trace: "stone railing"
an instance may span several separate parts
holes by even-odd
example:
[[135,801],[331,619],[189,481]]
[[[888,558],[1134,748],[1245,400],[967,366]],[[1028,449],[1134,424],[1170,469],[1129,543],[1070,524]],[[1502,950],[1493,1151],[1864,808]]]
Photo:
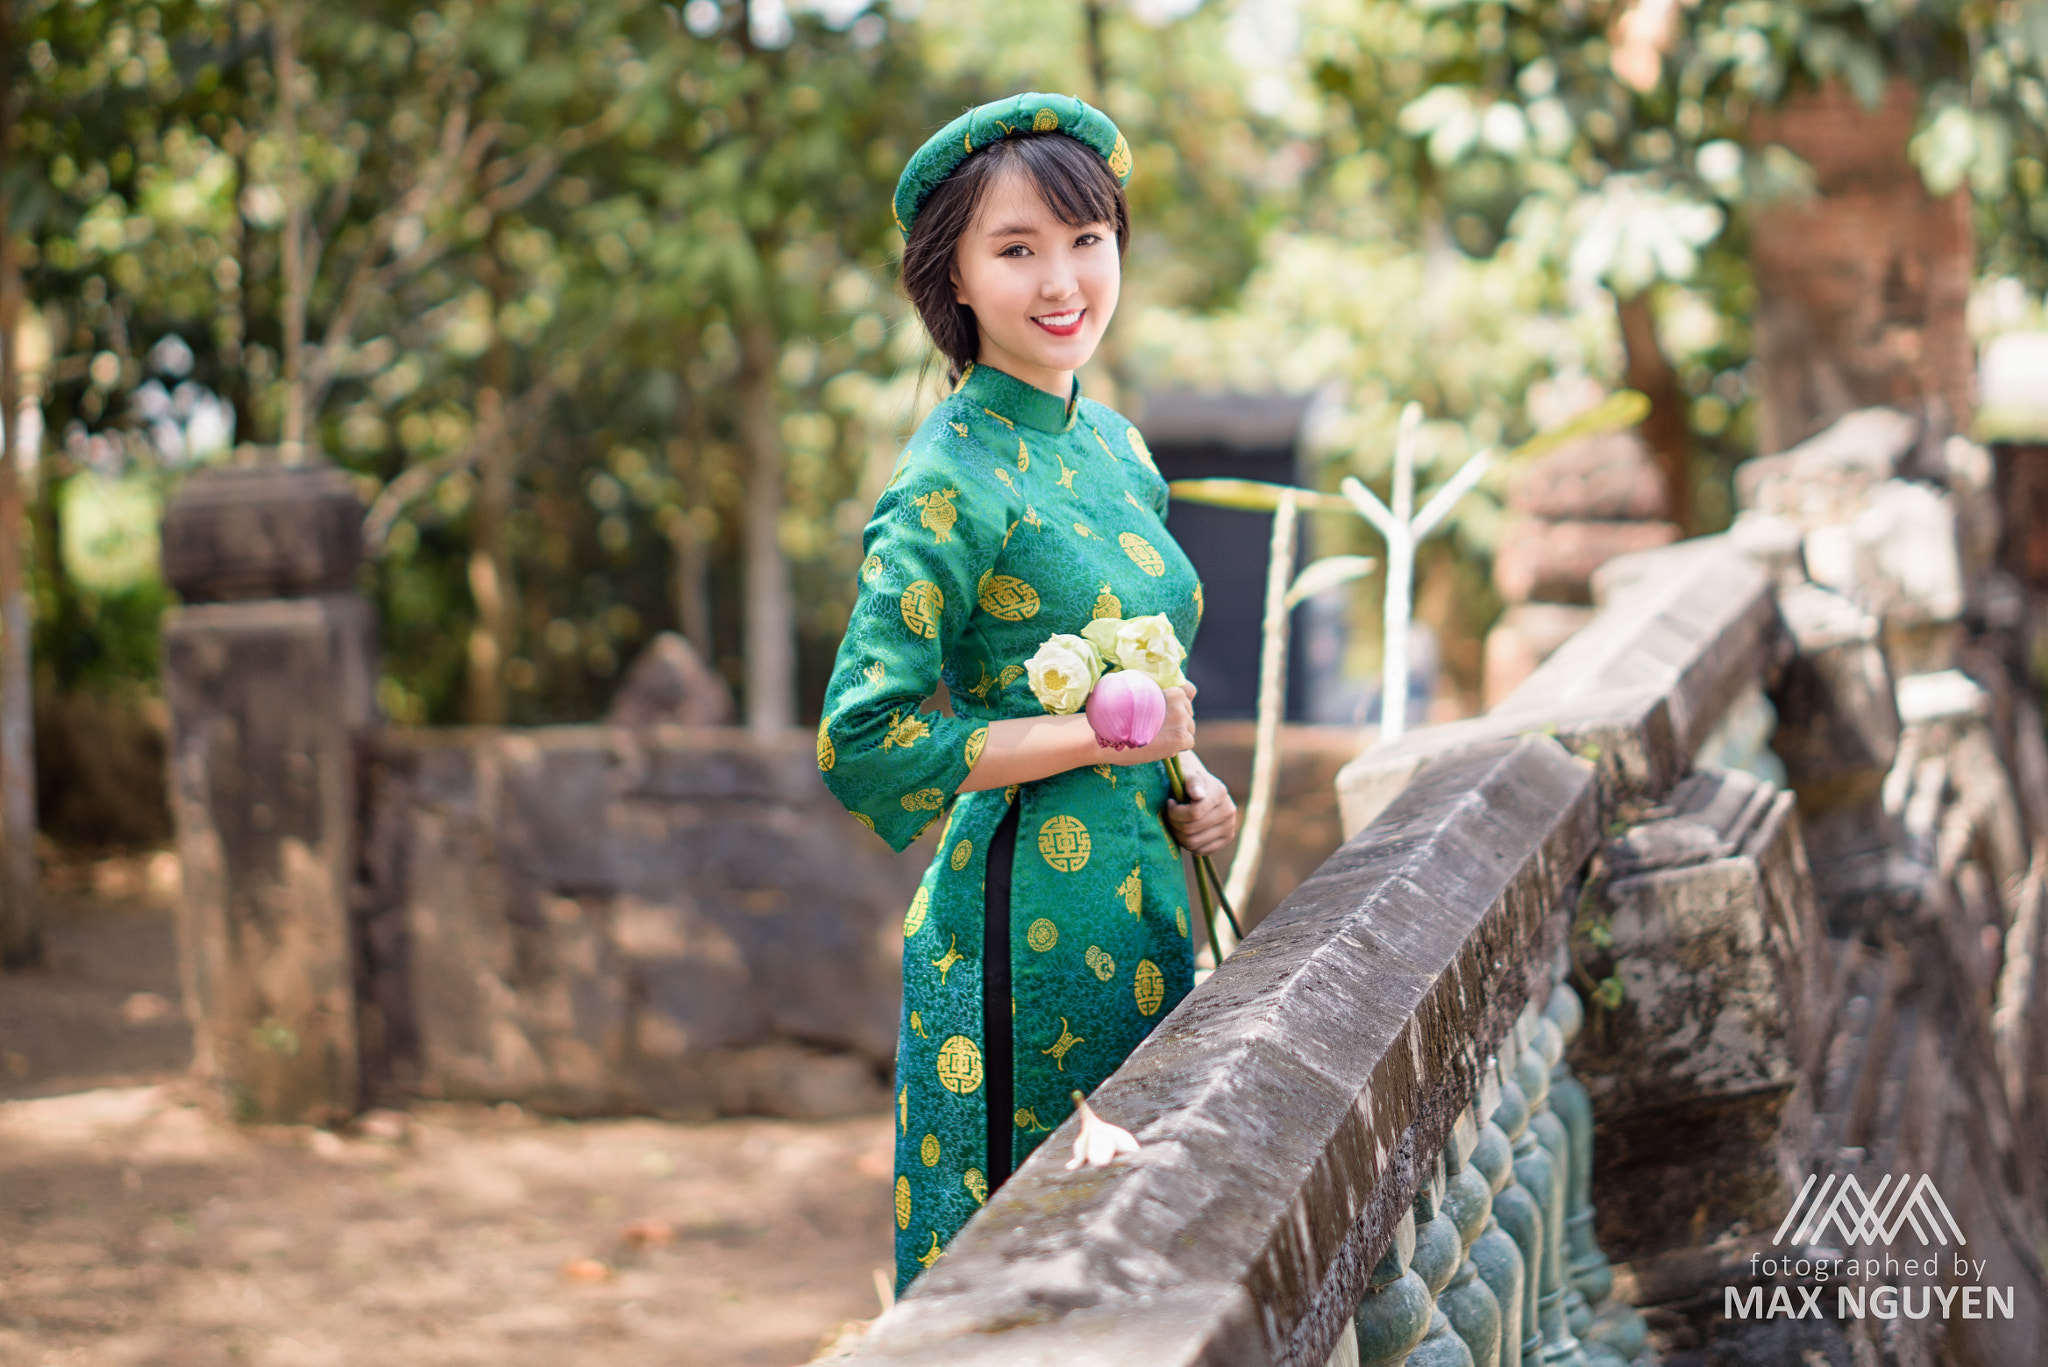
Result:
[[[1606,609],[1492,714],[1367,752],[1338,778],[1349,841],[1275,910],[1094,1095],[1095,1110],[1140,1139],[1141,1153],[1108,1169],[1064,1169],[1075,1121],[1054,1132],[850,1355],[872,1363],[1561,1364],[1630,1362],[1644,1349],[1642,1321],[1611,1296],[1615,1280],[1592,1237],[1593,1092],[1626,1096],[1625,1077],[1574,1074],[1564,1054],[1582,1024],[1577,936],[1604,901],[1609,867],[1667,874],[1668,893],[1601,921],[1602,968],[1617,980],[1639,979],[1640,1018],[1655,1028],[1714,1040],[1695,1093],[1758,1096],[1767,1127],[1800,1115],[1818,924],[1787,796],[1744,773],[1683,778],[1703,748],[1720,755],[1760,748],[1769,731],[1762,687],[1779,654],[1777,617],[1766,575],[1724,543],[1688,544],[1619,562],[1604,582]],[[1687,930],[1732,934],[1745,955],[1740,992],[1688,958],[1671,920],[1689,910]],[[1766,1144],[1758,1187],[1775,1199],[1774,1151]]]

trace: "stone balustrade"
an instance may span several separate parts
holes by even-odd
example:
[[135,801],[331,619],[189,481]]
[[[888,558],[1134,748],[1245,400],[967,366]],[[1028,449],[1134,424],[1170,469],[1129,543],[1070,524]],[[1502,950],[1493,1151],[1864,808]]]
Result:
[[[1565,1052],[1586,1026],[1573,935],[1600,896],[1612,843],[1633,825],[1685,817],[1658,807],[1705,749],[1774,668],[1781,642],[1767,575],[1726,545],[1696,543],[1651,553],[1605,580],[1606,605],[1592,623],[1487,718],[1428,730],[1360,757],[1337,782],[1349,838],[1098,1090],[1091,1105],[1140,1140],[1141,1153],[1106,1169],[1065,1170],[1075,1121],[1053,1133],[849,1356],[873,1364],[1204,1363],[1451,1367],[1602,1367],[1641,1360],[1646,1335],[1593,1236],[1595,1118],[1589,1092],[1615,1092],[1614,1077],[1579,1079]],[[1723,916],[1818,935],[1795,824],[1770,783],[1745,778],[1738,804],[1749,822],[1695,852],[1760,870],[1745,886],[1715,865]],[[1610,972],[1678,973],[1663,942],[1651,936],[1607,946]],[[1801,1075],[1795,1028],[1751,1039],[1777,1082]],[[1678,994],[1686,1029],[1722,1007]],[[1782,999],[1795,1019],[1811,1004],[1789,990]],[[1739,1016],[1778,1000],[1767,990]]]

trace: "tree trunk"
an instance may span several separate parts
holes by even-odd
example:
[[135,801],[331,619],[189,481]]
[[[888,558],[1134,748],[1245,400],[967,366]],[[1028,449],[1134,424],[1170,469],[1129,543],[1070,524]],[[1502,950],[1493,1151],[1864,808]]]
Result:
[[783,500],[784,466],[774,385],[775,365],[779,350],[773,328],[764,319],[747,322],[741,332],[741,365],[737,379],[740,429],[749,459],[745,514],[745,695],[748,726],[758,737],[774,737],[793,724],[795,684],[794,618],[786,565],[778,539]]
[[1104,10],[1103,0],[1083,0],[1084,28],[1087,62],[1093,88],[1093,99],[1099,106],[1106,101],[1107,70],[1102,33]]
[[1617,313],[1625,352],[1625,383],[1650,399],[1651,407],[1639,429],[1655,460],[1665,486],[1665,518],[1689,534],[1697,530],[1692,524],[1692,459],[1694,447],[1687,395],[1672,364],[1661,349],[1651,291],[1647,290],[1630,296],[1616,296]]
[[[476,418],[481,445],[478,455],[478,488],[471,508],[468,577],[477,616],[468,640],[466,716],[471,725],[504,725],[509,713],[504,669],[516,645],[517,591],[505,531],[514,490],[515,462],[512,433],[505,429],[504,407],[512,379],[512,359],[508,343],[499,335],[484,356],[484,387],[477,393]],[[502,310],[509,290],[508,276],[495,256],[495,225],[492,248],[484,257],[497,309]]]
[[296,0],[278,0],[274,18],[274,67],[277,86],[279,133],[285,158],[286,216],[281,247],[282,299],[282,369],[285,388],[281,436],[281,459],[288,465],[303,461],[309,423],[305,400],[304,349],[310,282],[307,277],[307,216],[298,142],[297,109],[298,84]]
[[[10,223],[11,197],[0,191],[0,967],[37,963],[42,952],[38,909],[31,636],[31,614],[23,562],[23,544],[29,528],[22,460],[21,387],[17,346],[23,294]],[[0,89],[0,178],[4,178],[12,147],[11,90]],[[7,49],[8,7],[0,4],[0,50]]]

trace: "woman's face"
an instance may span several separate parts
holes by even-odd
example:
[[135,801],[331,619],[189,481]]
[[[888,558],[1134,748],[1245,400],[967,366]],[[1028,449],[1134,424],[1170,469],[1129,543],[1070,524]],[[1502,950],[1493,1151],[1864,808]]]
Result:
[[973,309],[980,334],[979,360],[1066,400],[1071,390],[1073,372],[1092,358],[1115,310],[1120,288],[1120,259],[1112,225],[1099,223],[1076,227],[1062,222],[1023,172],[1011,166],[988,187],[976,218],[959,243],[952,277],[957,301]]

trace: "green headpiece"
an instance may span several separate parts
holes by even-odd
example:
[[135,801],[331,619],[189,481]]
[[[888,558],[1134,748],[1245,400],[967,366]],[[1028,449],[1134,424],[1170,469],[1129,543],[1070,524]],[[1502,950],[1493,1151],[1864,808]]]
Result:
[[895,191],[893,209],[898,227],[906,238],[928,197],[972,152],[1006,136],[1026,132],[1062,132],[1101,154],[1120,185],[1127,183],[1133,167],[1130,146],[1108,117],[1074,96],[1027,92],[979,106],[956,118],[931,137],[908,162]]

